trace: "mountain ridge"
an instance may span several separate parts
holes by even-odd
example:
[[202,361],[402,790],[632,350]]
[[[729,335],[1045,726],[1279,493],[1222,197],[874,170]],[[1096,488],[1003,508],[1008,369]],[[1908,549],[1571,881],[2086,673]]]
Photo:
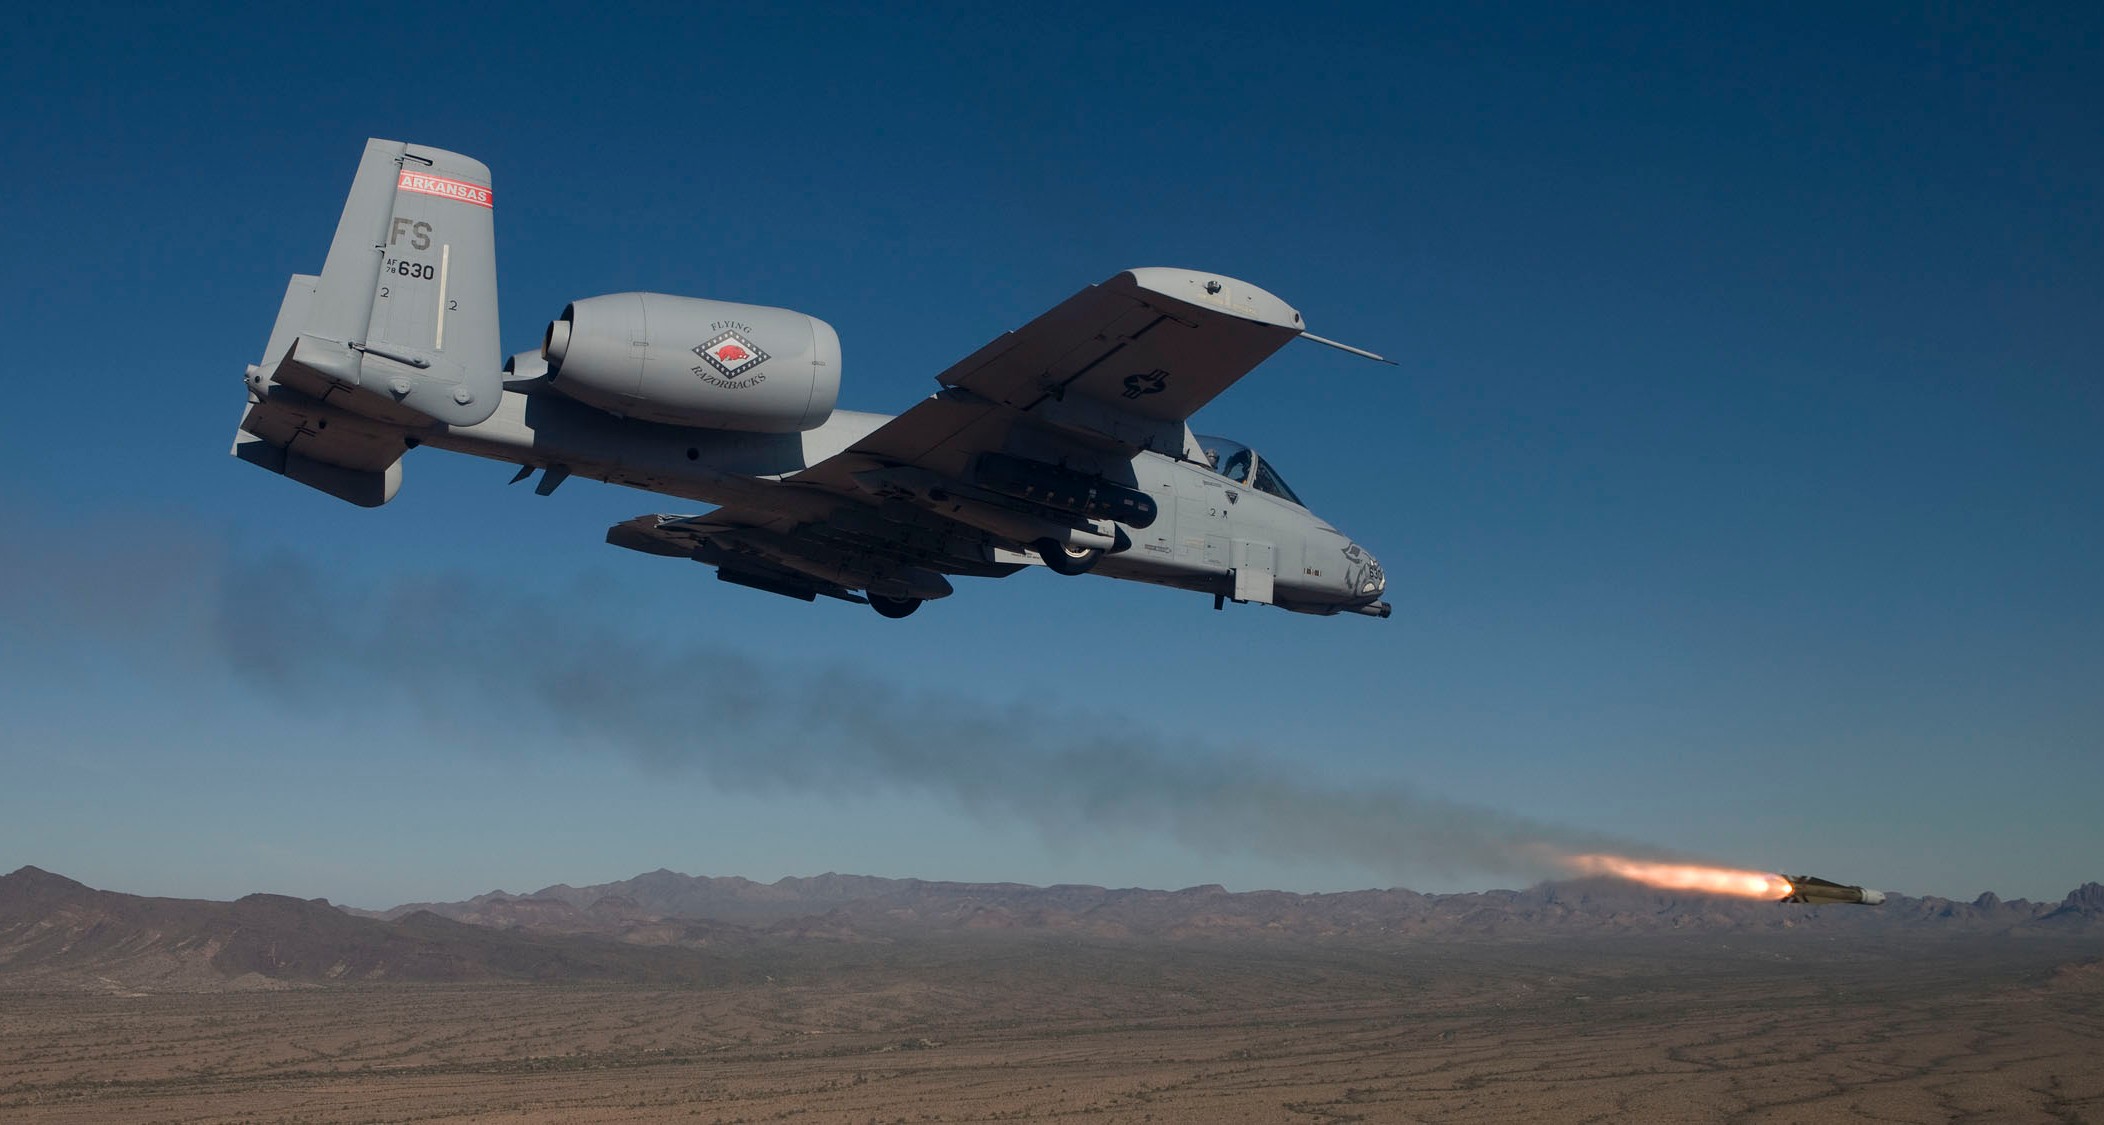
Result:
[[579,888],[556,884],[528,896],[493,892],[457,903],[413,903],[376,913],[281,895],[252,894],[230,902],[138,896],[97,889],[30,865],[0,878],[0,986],[203,988],[366,982],[594,980],[690,986],[766,975],[786,964],[819,965],[849,948],[908,950],[932,942],[982,939],[990,935],[1096,942],[1342,941],[1405,950],[1413,942],[1618,940],[1667,935],[1773,935],[1789,940],[1986,938],[2016,940],[2104,934],[2104,884],[2086,883],[2055,904],[1982,895],[1970,902],[1892,895],[1883,907],[1807,906],[1663,892],[1607,880],[1545,883],[1526,889],[1430,895],[1399,888],[1316,894],[1276,891],[1229,892],[1215,883],[1177,890],[930,881],[833,874],[760,883],[738,877],[689,876],[663,869],[625,880]]
[[29,865],[0,877],[0,980],[26,985],[94,980],[167,988],[218,987],[231,980],[259,988],[289,982],[525,979],[702,980],[721,974],[724,967],[698,955],[681,957],[592,938],[493,930],[420,909],[388,922],[361,917],[326,902],[255,893],[230,902],[141,896],[101,890]]
[[1174,891],[1072,884],[952,882],[829,873],[762,884],[742,877],[692,876],[662,868],[623,880],[577,887],[559,883],[522,896],[498,890],[457,902],[418,902],[360,914],[389,919],[418,909],[486,925],[534,927],[537,915],[564,913],[564,924],[576,933],[616,921],[704,920],[762,928],[819,917],[866,926],[964,925],[1089,929],[1091,919],[1106,931],[1174,936],[1204,929],[1208,915],[1220,927],[1249,929],[1248,919],[1260,913],[1287,931],[1329,929],[1428,931],[1471,928],[1466,919],[1489,925],[1602,923],[1623,928],[1747,927],[1792,928],[1813,919],[1850,918],[1860,928],[1958,924],[1987,930],[2019,928],[2037,923],[2084,926],[2104,917],[2104,884],[2086,883],[2057,903],[2001,898],[1989,891],[1970,901],[1893,895],[1883,907],[1789,908],[1764,901],[1664,891],[1602,878],[1547,882],[1522,890],[1425,894],[1402,888],[1313,893],[1264,890],[1233,892],[1213,883]]

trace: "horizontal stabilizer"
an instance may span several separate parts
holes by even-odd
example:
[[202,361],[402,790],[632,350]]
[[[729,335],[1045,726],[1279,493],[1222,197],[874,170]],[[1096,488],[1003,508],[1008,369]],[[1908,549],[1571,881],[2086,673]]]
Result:
[[371,508],[386,504],[398,491],[403,477],[399,458],[378,470],[348,468],[313,459],[285,446],[275,445],[245,431],[238,431],[232,453],[237,458],[359,506]]

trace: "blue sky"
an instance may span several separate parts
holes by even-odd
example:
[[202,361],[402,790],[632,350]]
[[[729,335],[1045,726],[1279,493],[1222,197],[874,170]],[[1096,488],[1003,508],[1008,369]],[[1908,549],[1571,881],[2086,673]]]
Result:
[[[589,674],[606,645],[650,666],[619,691],[698,731],[742,691],[794,710],[803,684],[848,685],[973,723],[989,761],[1106,736],[1177,777],[1249,770],[1328,794],[1395,792],[1696,857],[1929,893],[2052,896],[2104,873],[2104,456],[2103,17],[2084,5],[2004,12],[1277,6],[708,10],[635,14],[419,6],[335,11],[90,7],[17,16],[2,54],[11,173],[0,276],[15,394],[0,418],[0,870],[29,862],[116,890],[223,897],[264,889],[370,905],[620,878],[655,867],[766,878],[818,872],[1155,886],[1472,889],[1515,881],[1400,844],[1386,855],[1128,816],[1062,820],[927,774],[822,780],[726,765],[751,748],[702,737],[678,760],[537,711],[530,692]],[[700,568],[606,548],[607,524],[681,504],[587,481],[535,498],[501,465],[421,450],[395,503],[361,512],[224,455],[287,274],[318,269],[363,138],[400,138],[474,154],[494,168],[506,346],[524,350],[570,298],[634,288],[791,306],[831,321],[846,347],[844,408],[900,411],[952,360],[1125,266],[1190,265],[1255,281],[1301,309],[1313,331],[1396,356],[1394,369],[1295,344],[1199,416],[1199,429],[1244,438],[1388,568],[1394,619],[1315,619],[1091,578],[973,582],[905,623],[725,586]],[[324,659],[302,644],[397,588],[460,583],[475,613],[556,623],[481,640],[472,616],[404,622],[397,641],[462,663],[461,701],[405,694],[383,643]],[[267,636],[285,677],[228,655],[239,636]]]

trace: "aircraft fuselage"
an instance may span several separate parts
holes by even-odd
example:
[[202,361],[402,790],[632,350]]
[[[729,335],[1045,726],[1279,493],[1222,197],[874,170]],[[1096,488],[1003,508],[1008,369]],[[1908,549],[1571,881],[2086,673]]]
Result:
[[[1146,451],[1130,461],[1135,487],[1156,500],[1160,516],[1146,528],[1123,527],[1131,548],[1102,558],[1095,573],[1212,594],[1235,600],[1262,600],[1307,613],[1370,612],[1385,584],[1377,561],[1342,533],[1303,507],[1226,479],[1204,466]],[[577,476],[718,505],[782,505],[783,478],[836,455],[892,419],[881,414],[839,410],[816,429],[790,435],[709,431],[623,418],[554,397],[507,392],[493,416],[481,424],[404,433],[416,443],[568,476]],[[1267,592],[1238,587],[1236,574],[1269,573],[1274,587]],[[331,410],[340,425],[373,426],[368,419]],[[998,552],[994,561],[1027,562],[1021,553]]]

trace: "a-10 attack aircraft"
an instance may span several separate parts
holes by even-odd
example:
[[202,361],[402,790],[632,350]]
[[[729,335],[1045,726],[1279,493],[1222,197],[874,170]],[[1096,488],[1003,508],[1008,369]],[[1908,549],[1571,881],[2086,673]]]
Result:
[[643,515],[608,530],[613,545],[711,564],[724,581],[798,598],[864,602],[893,619],[952,592],[949,575],[1002,577],[1039,563],[1068,576],[1091,572],[1315,614],[1389,615],[1383,571],[1371,554],[1307,509],[1273,466],[1245,444],[1192,434],[1189,416],[1303,331],[1301,315],[1265,290],[1218,275],[1170,268],[1131,269],[1083,291],[940,373],[940,390],[897,417],[835,410],[843,353],[830,325],[792,310],[648,293],[611,294],[573,301],[548,328],[540,348],[504,360],[500,349],[490,172],[481,162],[437,148],[369,140],[320,276],[293,275],[260,364],[246,368],[249,404],[232,448],[235,456],[352,503],[378,507],[397,493],[405,451],[424,445],[520,465],[517,481],[540,469],[539,494],[576,475],[721,506],[702,515]]

